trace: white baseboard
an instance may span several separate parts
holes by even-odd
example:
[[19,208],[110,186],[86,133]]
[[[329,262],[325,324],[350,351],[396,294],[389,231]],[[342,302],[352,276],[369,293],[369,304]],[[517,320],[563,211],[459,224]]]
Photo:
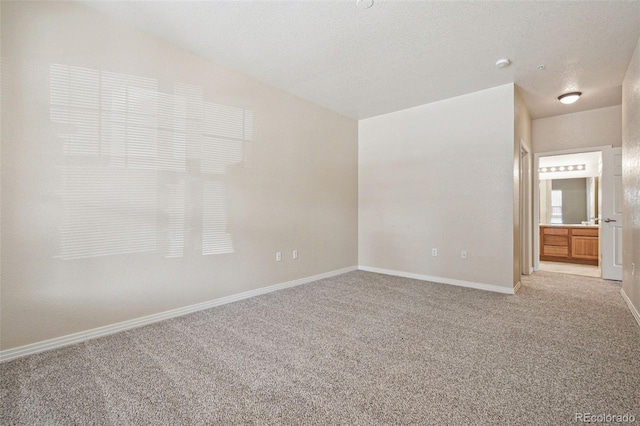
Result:
[[352,266],[308,277],[260,288],[196,304],[126,321],[64,336],[15,348],[6,350],[0,352],[0,363],[29,355],[93,339],[143,326],[167,319],[173,318],[225,304],[288,288],[339,275],[357,270],[358,266]]
[[640,327],[640,314],[629,298],[624,291],[624,289],[621,289],[621,295],[627,304],[631,312]]
[[520,281],[515,287],[511,288],[461,280],[419,274],[393,270],[365,266],[359,265],[360,270],[388,275],[403,277],[444,284],[446,284],[477,289],[495,292],[507,294],[514,294],[520,287]]

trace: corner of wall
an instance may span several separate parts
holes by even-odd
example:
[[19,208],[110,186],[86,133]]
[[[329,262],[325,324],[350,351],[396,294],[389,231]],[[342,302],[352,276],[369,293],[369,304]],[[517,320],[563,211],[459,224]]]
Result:
[[357,264],[357,121],[344,116],[201,57],[76,2],[2,2],[2,158],[2,237],[0,325],[0,350],[8,350],[267,287]]
[[640,39],[639,39],[632,57],[623,82],[622,95],[622,152],[623,162],[622,166],[624,199],[623,204],[623,276],[622,293],[636,319],[640,323],[638,315],[640,308],[640,194],[640,177],[637,172],[640,168]]
[[[514,85],[509,84],[359,121],[359,141],[359,199],[358,214],[359,264],[365,267],[450,280],[496,285],[513,291],[513,227]],[[468,257],[461,259],[461,250],[468,251]],[[489,207],[485,202],[488,198],[494,200]],[[479,228],[476,223],[487,223]]]

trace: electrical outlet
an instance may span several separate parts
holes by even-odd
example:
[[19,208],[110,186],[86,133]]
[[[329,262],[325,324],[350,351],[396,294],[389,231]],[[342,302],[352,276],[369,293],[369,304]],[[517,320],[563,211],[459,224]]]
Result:
[[438,251],[437,248],[433,248],[432,251],[432,256],[435,257],[438,255]]
[[293,251],[292,255],[293,259],[297,259],[298,257],[298,250],[293,250]]
[[465,250],[461,250],[461,259],[467,259],[467,251]]
[[276,261],[279,262],[282,260],[282,253],[279,251],[277,251],[276,254]]

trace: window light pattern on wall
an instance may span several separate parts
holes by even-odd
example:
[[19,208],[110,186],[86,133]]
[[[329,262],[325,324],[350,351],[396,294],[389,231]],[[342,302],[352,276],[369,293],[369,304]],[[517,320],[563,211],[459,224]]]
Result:
[[551,209],[550,224],[563,224],[562,206],[563,196],[561,190],[551,190]]
[[59,258],[72,259],[141,252],[156,252],[168,257],[183,257],[188,246],[204,255],[234,252],[232,239],[227,229],[227,212],[225,179],[229,166],[244,162],[247,166],[253,138],[253,113],[249,110],[205,101],[201,87],[175,84],[171,93],[160,93],[158,80],[58,64],[50,66],[50,118],[62,143],[60,195],[61,211]]
[[538,169],[539,173],[562,172],[577,172],[586,170],[586,164],[575,164],[571,165],[567,165],[553,166],[541,167]]

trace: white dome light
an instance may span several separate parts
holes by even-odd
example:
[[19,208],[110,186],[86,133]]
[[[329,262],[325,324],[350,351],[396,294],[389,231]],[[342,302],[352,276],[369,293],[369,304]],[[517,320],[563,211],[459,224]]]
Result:
[[577,101],[581,95],[583,93],[579,92],[569,92],[571,93],[566,93],[558,97],[558,99],[561,103],[566,104],[571,104]]

